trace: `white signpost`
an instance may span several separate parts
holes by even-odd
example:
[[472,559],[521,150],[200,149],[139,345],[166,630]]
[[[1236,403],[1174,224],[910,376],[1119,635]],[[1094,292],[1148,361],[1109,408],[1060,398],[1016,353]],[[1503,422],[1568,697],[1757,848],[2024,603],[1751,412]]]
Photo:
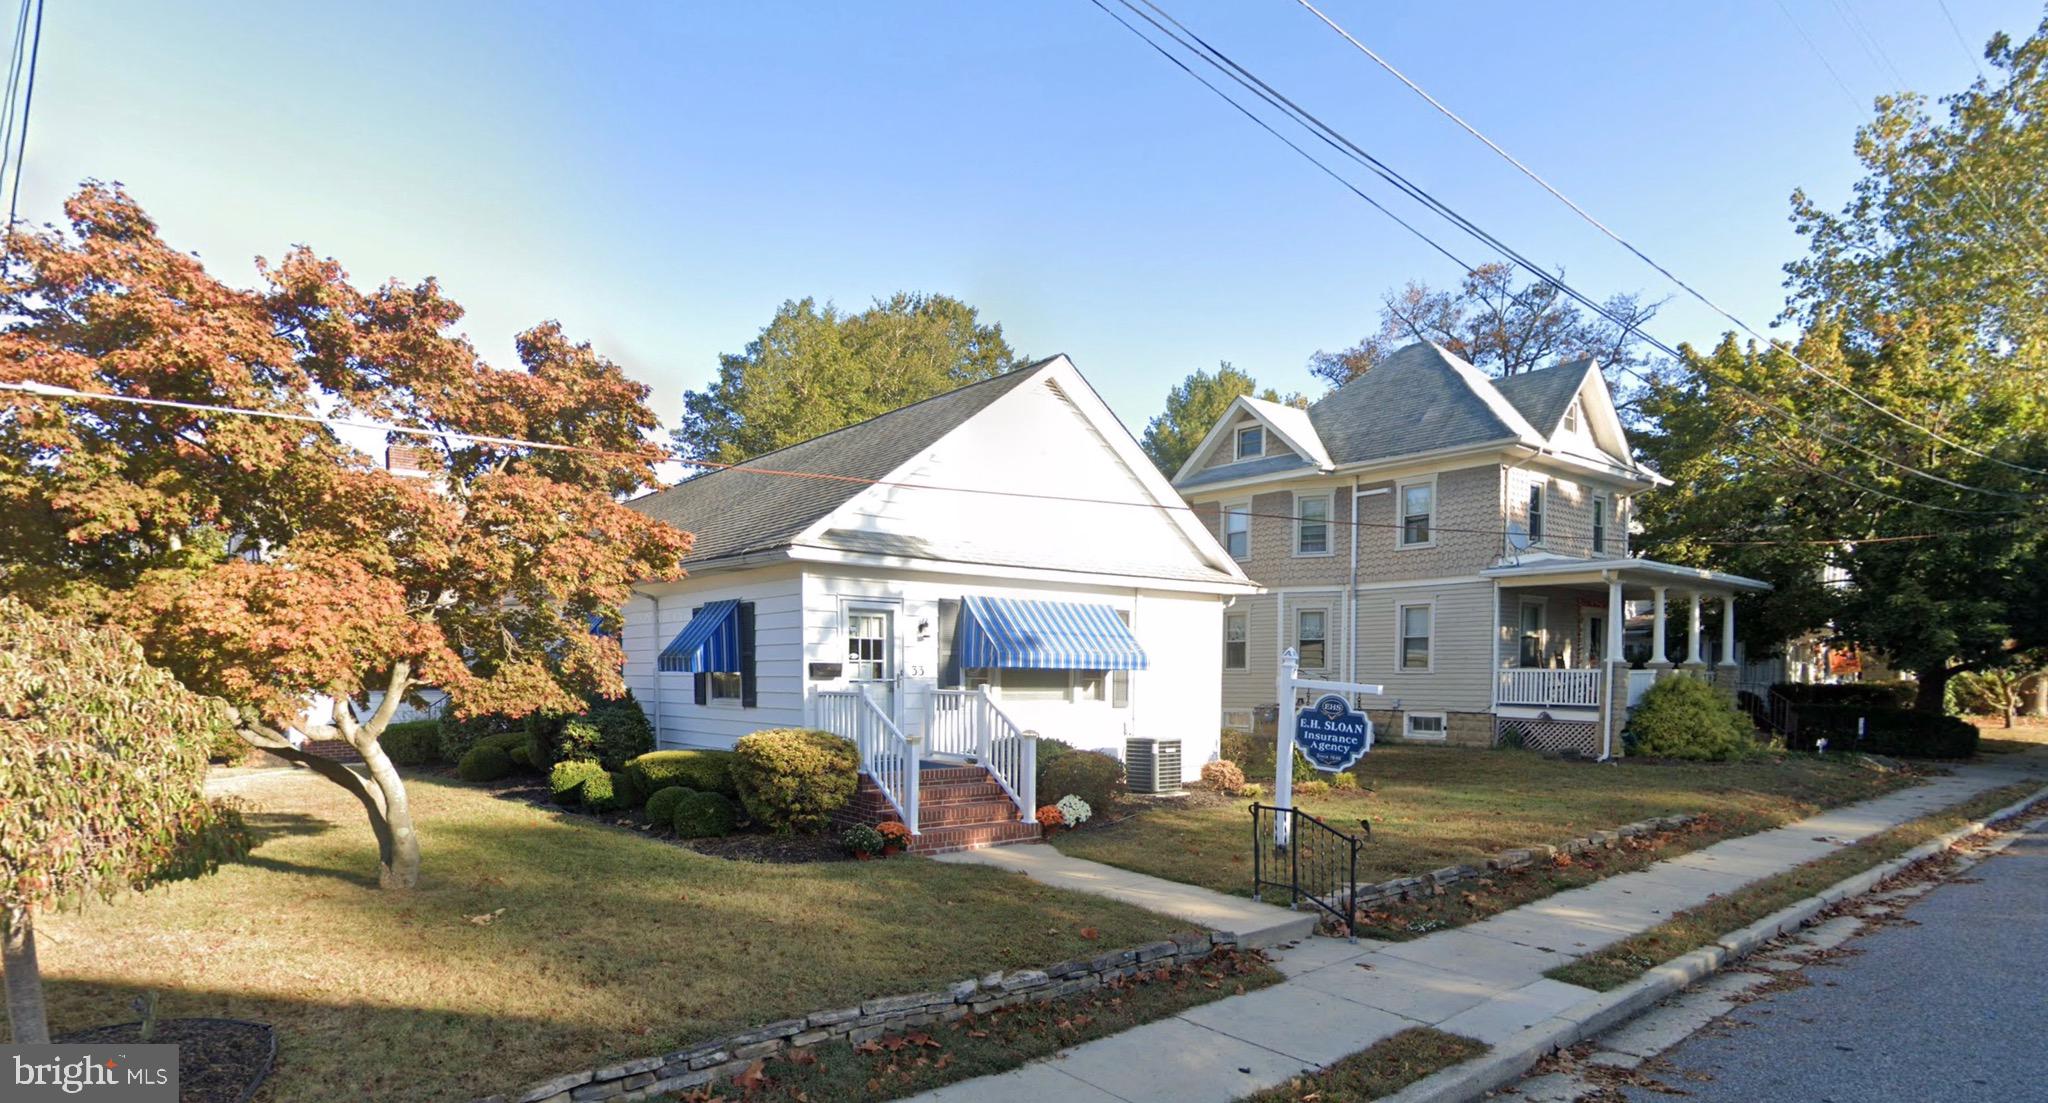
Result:
[[[1352,695],[1382,695],[1384,686],[1299,678],[1297,651],[1289,647],[1282,652],[1276,687],[1280,712],[1277,737],[1274,806],[1286,811],[1292,808],[1293,756],[1303,737],[1303,724],[1310,726],[1305,755],[1321,769],[1333,773],[1346,769],[1370,749],[1373,737],[1371,720],[1353,708]],[[1283,850],[1289,845],[1291,817],[1283,814],[1274,816],[1274,845]],[[1305,709],[1296,708],[1296,693],[1302,689],[1327,691]]]

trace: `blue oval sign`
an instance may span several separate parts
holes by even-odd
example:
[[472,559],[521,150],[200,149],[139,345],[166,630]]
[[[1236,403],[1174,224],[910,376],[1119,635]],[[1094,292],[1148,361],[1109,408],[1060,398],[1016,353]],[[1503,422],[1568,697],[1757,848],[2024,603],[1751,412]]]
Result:
[[1372,722],[1364,713],[1354,710],[1346,697],[1335,693],[1324,695],[1308,707],[1298,710],[1294,741],[1305,757],[1320,770],[1332,772],[1345,770],[1370,750],[1373,738]]

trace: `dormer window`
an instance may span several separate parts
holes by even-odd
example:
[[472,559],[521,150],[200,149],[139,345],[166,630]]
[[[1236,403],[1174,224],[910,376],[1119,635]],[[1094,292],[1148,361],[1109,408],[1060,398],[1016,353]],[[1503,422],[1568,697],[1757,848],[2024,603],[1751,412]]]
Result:
[[1565,412],[1562,424],[1563,430],[1567,432],[1577,432],[1579,428],[1581,415],[1581,408],[1580,401],[1574,398]]
[[1239,460],[1259,458],[1264,452],[1263,427],[1255,424],[1239,428],[1236,432],[1236,444],[1235,457]]

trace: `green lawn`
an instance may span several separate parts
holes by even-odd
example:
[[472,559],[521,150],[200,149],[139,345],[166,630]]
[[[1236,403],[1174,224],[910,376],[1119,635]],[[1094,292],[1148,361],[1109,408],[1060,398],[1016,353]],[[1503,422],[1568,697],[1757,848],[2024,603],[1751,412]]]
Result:
[[443,778],[413,777],[410,787],[425,857],[421,889],[400,895],[375,888],[373,839],[357,805],[331,784],[298,772],[268,780],[250,794],[261,842],[251,857],[214,875],[38,922],[55,1031],[133,1020],[129,1001],[147,989],[161,993],[161,1017],[222,1016],[276,1023],[281,1045],[269,1103],[347,1099],[465,1101],[615,1057],[653,1055],[735,1029],[871,996],[914,991],[995,969],[1035,966],[1158,939],[1186,924],[1107,900],[1061,892],[1010,874],[919,859],[780,866],[737,863],[506,800]]
[[[1300,798],[1296,805],[1354,834],[1361,818],[1372,821],[1372,837],[1360,854],[1360,882],[1414,875],[1453,864],[1478,864],[1504,848],[1563,840],[1658,815],[1707,812],[1734,834],[1766,829],[1831,806],[1880,794],[1911,782],[1908,776],[1807,756],[1725,765],[1586,764],[1550,760],[1532,752],[1387,745],[1378,747],[1354,769],[1366,791]],[[1053,845],[1073,856],[1247,896],[1252,876],[1249,802],[1197,795],[1181,803],[1162,801],[1130,818],[1060,835]]]

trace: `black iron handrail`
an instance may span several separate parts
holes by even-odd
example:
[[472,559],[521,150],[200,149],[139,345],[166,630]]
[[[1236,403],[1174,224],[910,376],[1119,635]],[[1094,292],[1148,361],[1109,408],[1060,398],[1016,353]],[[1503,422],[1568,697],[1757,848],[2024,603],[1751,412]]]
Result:
[[[1369,821],[1359,820],[1364,837],[1350,835],[1299,809],[1278,807],[1255,802],[1250,807],[1253,837],[1254,875],[1253,898],[1259,901],[1265,888],[1286,889],[1290,895],[1290,906],[1298,907],[1304,900],[1343,924],[1348,938],[1356,942],[1355,908],[1359,851],[1372,834]],[[1281,816],[1287,817],[1289,845],[1281,849],[1273,843],[1273,826]],[[1284,861],[1285,880],[1279,879]]]

